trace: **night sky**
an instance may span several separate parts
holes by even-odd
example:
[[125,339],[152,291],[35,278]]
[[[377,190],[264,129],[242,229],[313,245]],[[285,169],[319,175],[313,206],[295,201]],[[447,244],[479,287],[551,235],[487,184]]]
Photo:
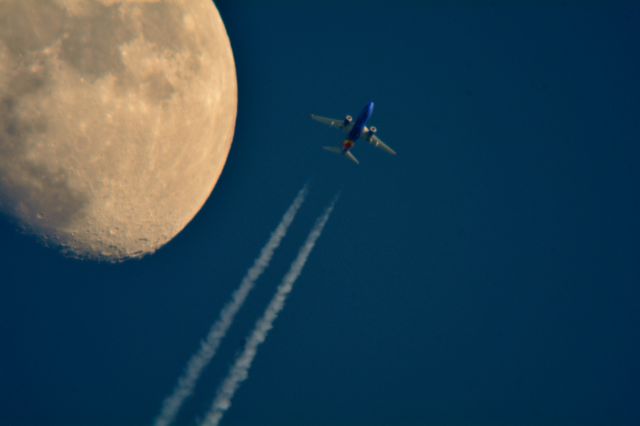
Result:
[[[192,425],[204,416],[221,381],[317,217],[338,190],[342,195],[284,310],[223,421],[223,425],[640,425],[640,229],[639,162],[640,158],[640,5],[636,2],[501,2],[336,1],[316,2],[220,0],[217,4],[230,36],[238,71],[239,105],[236,134],[226,167],[208,203],[180,235],[154,255],[116,265],[68,259],[19,231],[7,218],[0,223],[0,425],[150,425],[181,371],[299,189],[307,182],[311,193],[282,245],[178,419],[180,425]],[[371,121],[381,138],[399,153],[395,158],[360,141],[354,150],[359,166],[320,150],[320,146],[341,143],[342,133],[309,120],[309,112],[337,118],[357,113],[369,99],[377,104]]]

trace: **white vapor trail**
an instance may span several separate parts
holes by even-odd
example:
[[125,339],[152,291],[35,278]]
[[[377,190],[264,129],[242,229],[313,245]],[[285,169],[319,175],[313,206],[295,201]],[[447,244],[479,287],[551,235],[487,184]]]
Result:
[[306,263],[332,212],[336,202],[336,197],[318,219],[287,273],[280,284],[261,318],[257,322],[254,329],[245,344],[244,350],[236,360],[218,391],[212,405],[201,426],[217,426],[228,408],[231,406],[231,400],[242,382],[247,379],[249,370],[256,355],[259,345],[264,342],[275,320],[283,308],[287,298]]
[[200,377],[204,369],[210,362],[215,355],[220,344],[233,322],[236,315],[246,300],[248,295],[254,287],[257,280],[267,267],[304,201],[307,194],[306,184],[299,192],[265,245],[251,267],[247,272],[238,288],[233,293],[230,301],[224,306],[217,320],[211,327],[205,339],[201,343],[199,350],[192,355],[172,392],[163,402],[161,410],[154,422],[154,426],[168,426],[174,421],[183,403],[193,392],[197,381]]

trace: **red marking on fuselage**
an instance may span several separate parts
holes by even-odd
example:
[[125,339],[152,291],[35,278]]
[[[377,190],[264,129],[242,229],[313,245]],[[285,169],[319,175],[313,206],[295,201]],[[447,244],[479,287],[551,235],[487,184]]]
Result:
[[346,151],[347,151],[352,148],[355,144],[356,143],[352,140],[348,139],[343,142],[343,150]]

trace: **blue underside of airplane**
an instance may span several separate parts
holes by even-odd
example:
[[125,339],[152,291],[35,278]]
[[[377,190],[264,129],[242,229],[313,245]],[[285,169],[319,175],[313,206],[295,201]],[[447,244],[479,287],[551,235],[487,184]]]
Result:
[[362,110],[358,116],[353,126],[348,135],[348,139],[355,142],[357,140],[363,135],[364,129],[373,113],[374,107],[374,102],[370,101]]

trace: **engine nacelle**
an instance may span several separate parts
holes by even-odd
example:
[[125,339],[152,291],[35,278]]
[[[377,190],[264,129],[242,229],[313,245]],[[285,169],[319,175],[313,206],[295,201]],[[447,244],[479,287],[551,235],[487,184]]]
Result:
[[347,126],[352,123],[353,119],[353,117],[349,115],[346,115],[344,121],[344,125]]
[[365,140],[370,141],[372,141],[371,140],[377,131],[377,128],[374,126],[369,127],[371,128],[367,128],[367,131],[365,135]]

